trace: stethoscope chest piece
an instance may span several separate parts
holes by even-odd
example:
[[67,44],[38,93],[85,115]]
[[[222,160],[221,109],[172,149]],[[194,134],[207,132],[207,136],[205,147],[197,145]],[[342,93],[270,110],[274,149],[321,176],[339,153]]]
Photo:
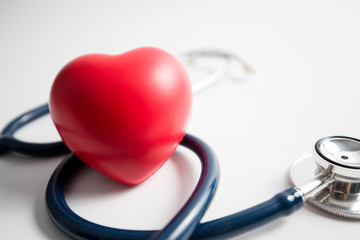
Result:
[[[360,140],[354,138],[339,136],[327,137],[321,139],[316,142],[313,149],[312,156],[308,155],[301,158],[293,164],[290,173],[290,178],[294,186],[303,192],[305,200],[313,206],[325,212],[341,217],[360,220]],[[305,179],[313,179],[308,181]]]

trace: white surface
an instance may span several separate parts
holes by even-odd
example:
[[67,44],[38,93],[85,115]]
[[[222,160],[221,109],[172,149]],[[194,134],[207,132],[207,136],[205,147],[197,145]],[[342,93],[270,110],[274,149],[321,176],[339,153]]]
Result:
[[[303,154],[309,153],[313,142],[321,137],[331,135],[348,135],[360,139],[360,95],[359,46],[360,4],[356,1],[255,1],[89,1],[2,1],[0,5],[0,127],[22,112],[46,102],[53,79],[61,67],[70,60],[80,55],[97,52],[116,54],[141,46],[156,46],[175,54],[201,47],[211,47],[232,51],[244,59],[256,70],[256,74],[243,81],[228,79],[194,96],[193,115],[187,131],[205,140],[213,147],[220,160],[222,177],[218,192],[203,220],[209,220],[238,211],[269,198],[289,185],[288,170],[293,161]],[[87,169],[78,175],[67,196],[70,206],[82,216],[111,226],[135,228],[160,228],[176,213],[191,192],[199,172],[199,164],[185,151],[179,151],[158,173],[147,182],[135,188],[126,187],[113,182]],[[45,187],[52,172],[63,157],[38,159],[10,154],[0,155],[0,239],[66,239],[65,235],[56,228],[47,216],[44,200]],[[360,223],[341,220],[321,214],[308,206],[296,213],[234,239],[323,239],[343,239],[356,237]],[[48,117],[18,133],[22,139],[44,141],[58,138]]]

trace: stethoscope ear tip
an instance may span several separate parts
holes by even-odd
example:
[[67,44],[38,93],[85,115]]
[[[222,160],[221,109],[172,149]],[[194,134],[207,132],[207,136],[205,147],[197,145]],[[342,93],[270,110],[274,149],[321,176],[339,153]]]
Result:
[[244,67],[246,74],[250,75],[254,75],[256,74],[256,70],[250,65],[247,63],[246,64],[245,62]]

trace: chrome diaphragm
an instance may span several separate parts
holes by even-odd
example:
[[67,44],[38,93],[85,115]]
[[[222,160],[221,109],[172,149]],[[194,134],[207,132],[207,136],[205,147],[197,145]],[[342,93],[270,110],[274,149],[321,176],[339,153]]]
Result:
[[[290,178],[293,185],[303,193],[304,200],[321,210],[337,216],[354,219],[360,219],[360,140],[354,138],[339,136],[333,136],[320,139],[315,143],[312,154],[304,157],[295,162],[290,171]],[[305,181],[306,178],[311,180]]]

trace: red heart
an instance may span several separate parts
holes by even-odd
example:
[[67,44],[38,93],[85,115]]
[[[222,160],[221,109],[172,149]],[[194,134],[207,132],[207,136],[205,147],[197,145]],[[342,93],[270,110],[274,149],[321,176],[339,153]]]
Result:
[[92,54],[80,57],[70,62],[59,72],[52,86],[49,105],[52,119],[63,141],[74,154],[88,165],[108,177],[120,182],[128,184],[137,184],[143,182],[159,169],[173,153],[185,134],[185,129],[190,117],[192,96],[189,78],[184,68],[178,60],[163,50],[152,48],[140,48],[118,55]]

